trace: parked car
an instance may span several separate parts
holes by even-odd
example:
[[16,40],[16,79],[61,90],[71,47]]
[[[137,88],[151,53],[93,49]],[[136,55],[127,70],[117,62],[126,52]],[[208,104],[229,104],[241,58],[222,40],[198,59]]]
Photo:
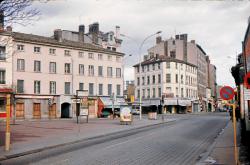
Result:
[[131,111],[133,115],[139,115],[140,113],[140,109],[139,105],[132,105],[132,111]]

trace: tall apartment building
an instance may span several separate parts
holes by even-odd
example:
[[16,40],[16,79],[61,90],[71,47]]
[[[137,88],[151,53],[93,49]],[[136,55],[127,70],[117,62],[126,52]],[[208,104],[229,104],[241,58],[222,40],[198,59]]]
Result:
[[[176,35],[175,38],[171,38],[164,41],[161,37],[157,37],[156,40],[156,45],[147,50],[149,55],[145,58],[146,60],[154,57],[156,58],[159,56],[163,56],[171,58],[180,60],[187,63],[191,64],[197,67],[197,80],[198,94],[199,102],[201,106],[201,109],[206,111],[207,110],[208,102],[209,102],[208,98],[208,94],[211,95],[211,92],[208,81],[210,81],[208,77],[209,73],[208,66],[210,65],[210,61],[207,60],[208,57],[206,53],[202,48],[200,45],[196,44],[195,40],[188,41],[188,35],[186,34],[182,34],[180,35]],[[216,84],[216,78],[213,81],[213,84]],[[216,72],[217,71],[215,71],[213,76],[214,77],[216,77]],[[212,90],[215,91],[217,90]]]
[[[0,103],[1,111],[4,112],[5,95],[2,89],[11,89],[15,94],[15,114],[17,118],[34,118],[38,119],[43,118],[74,117],[75,113],[72,102],[72,98],[76,95],[76,90],[88,90],[88,95],[93,97],[94,101],[90,105],[89,112],[91,116],[96,116],[97,110],[97,105],[96,96],[110,96],[113,92],[118,96],[123,96],[122,59],[124,54],[113,50],[110,50],[94,44],[90,44],[80,40],[83,35],[81,25],[78,32],[74,33],[69,31],[55,30],[53,37],[47,37],[24,33],[12,32],[10,27],[5,31],[0,31]],[[48,105],[50,101],[51,106]]]
[[[142,98],[142,106],[146,107],[155,106],[150,109],[154,108],[160,110],[163,105],[163,112],[170,111],[168,112],[174,113],[188,111],[192,111],[191,106],[198,97],[197,84],[197,66],[187,62],[173,58],[168,57],[164,56],[157,56],[144,61],[141,65],[143,67],[139,68],[139,64],[135,65],[135,84],[136,86],[135,91],[135,95],[138,100],[141,94]],[[198,104],[195,105],[193,110],[198,112]],[[164,103],[163,101],[162,95],[164,98]],[[141,74],[139,73],[141,68]],[[140,84],[141,86],[141,92],[140,89]]]

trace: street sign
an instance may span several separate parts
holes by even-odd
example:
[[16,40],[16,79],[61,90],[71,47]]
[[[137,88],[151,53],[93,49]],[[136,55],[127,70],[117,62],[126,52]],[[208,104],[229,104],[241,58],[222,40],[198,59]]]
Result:
[[244,100],[250,100],[250,89],[247,89],[245,87],[243,93],[244,91]]
[[72,103],[81,103],[81,99],[72,99]]
[[234,96],[234,89],[232,87],[228,86],[225,86],[221,88],[220,91],[220,95],[223,100],[232,100]]

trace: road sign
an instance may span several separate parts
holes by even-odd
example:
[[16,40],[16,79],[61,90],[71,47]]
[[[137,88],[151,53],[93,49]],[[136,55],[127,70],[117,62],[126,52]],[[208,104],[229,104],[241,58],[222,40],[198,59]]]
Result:
[[225,86],[221,88],[220,91],[220,95],[223,100],[232,100],[234,96],[234,89],[232,87],[228,86]]
[[250,88],[250,72],[248,72],[244,77],[244,85],[246,88]]

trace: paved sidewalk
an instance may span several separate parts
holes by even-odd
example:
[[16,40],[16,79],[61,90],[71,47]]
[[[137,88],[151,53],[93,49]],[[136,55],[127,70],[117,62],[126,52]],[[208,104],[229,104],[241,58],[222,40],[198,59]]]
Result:
[[[121,131],[124,131],[161,123],[163,122],[159,116],[159,120],[155,120],[141,119],[143,120],[134,119],[132,125],[120,125],[119,119],[111,120],[113,119],[90,119],[88,124],[83,122],[85,121],[83,118],[81,124],[76,124],[76,119],[60,120],[36,121],[20,121],[15,125],[11,125],[11,150],[5,153],[3,144],[1,141],[0,152],[0,160],[6,157],[11,157],[11,156],[49,147],[63,144],[81,140],[113,133]],[[0,135],[1,140],[4,139],[4,132],[5,124],[0,122]],[[164,122],[168,122],[176,120],[174,117],[166,116]]]
[[[203,156],[203,160],[201,160],[201,163],[197,163],[201,165],[210,164],[231,165],[235,165],[234,152],[234,146],[233,125],[231,121],[229,121],[227,125],[215,141],[214,143],[209,150],[207,154],[208,155]],[[238,122],[237,129],[237,145],[239,151],[240,138],[239,125],[239,123]]]

